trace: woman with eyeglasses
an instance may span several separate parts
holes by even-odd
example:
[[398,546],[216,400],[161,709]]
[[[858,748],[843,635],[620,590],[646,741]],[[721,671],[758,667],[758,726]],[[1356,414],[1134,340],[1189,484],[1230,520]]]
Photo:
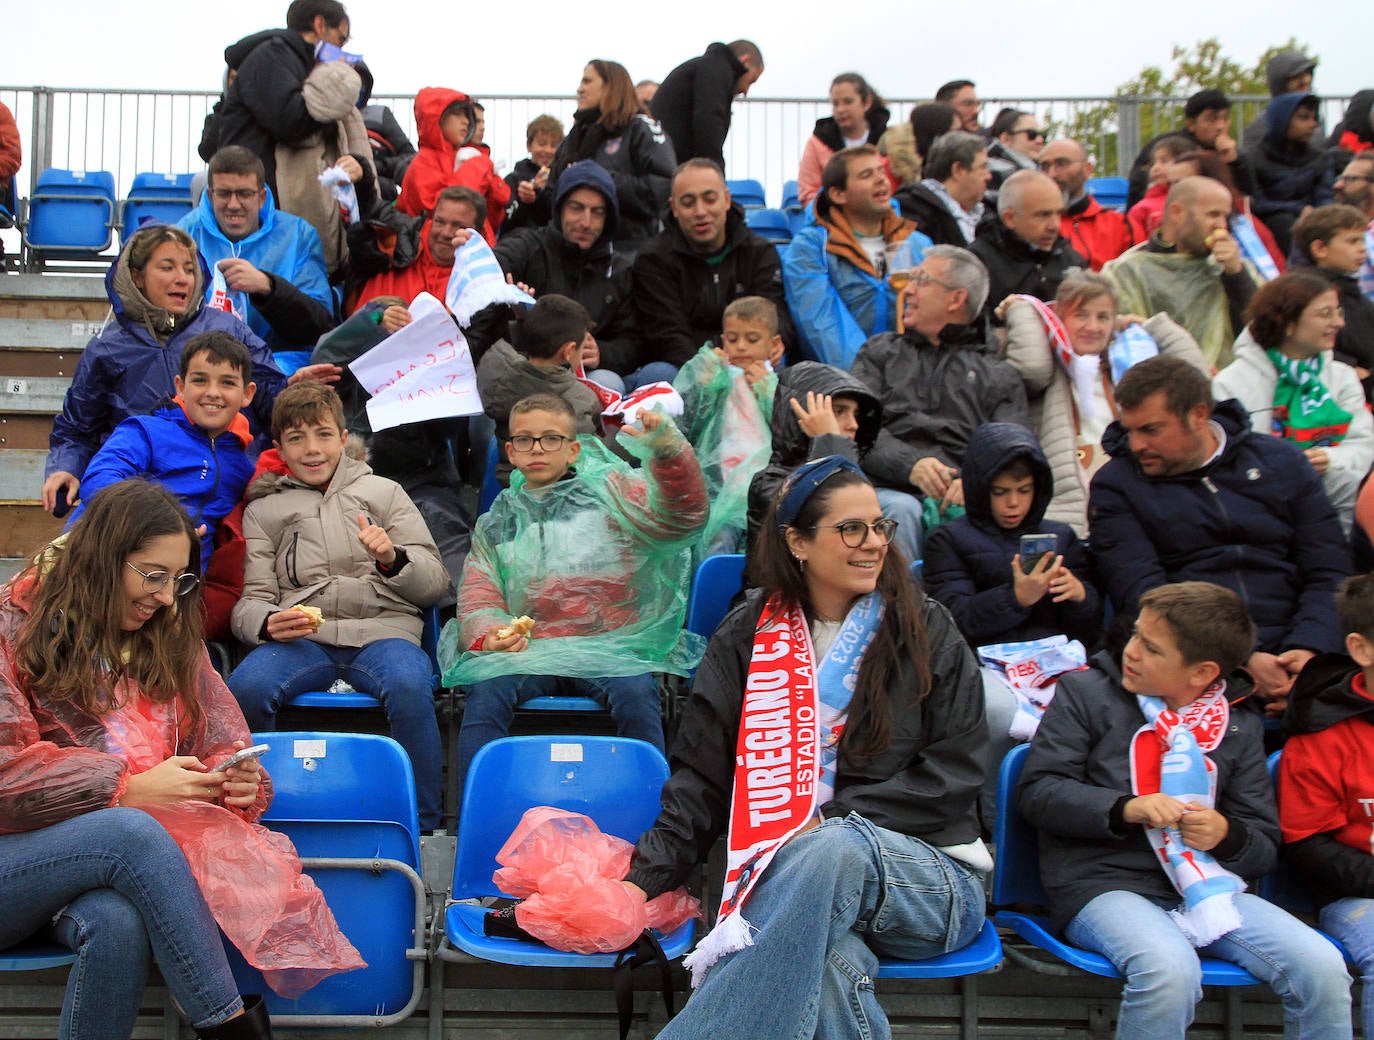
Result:
[[829,92],[832,114],[816,121],[813,133],[805,145],[798,174],[798,196],[802,205],[809,203],[821,189],[824,166],[837,151],[866,144],[877,145],[887,129],[890,113],[883,99],[858,72],[844,72],[833,79]]
[[190,338],[205,331],[225,330],[249,347],[257,393],[249,412],[262,430],[269,426],[273,400],[286,381],[264,342],[236,315],[204,305],[209,273],[191,237],[175,226],[158,224],[144,227],[131,236],[104,279],[113,317],[87,344],[78,361],[60,413],[54,419],[41,494],[44,509],[61,517],[77,498],[86,466],[117,425],[130,416],[150,413],[166,398],[171,398],[183,348]]
[[226,961],[221,928],[278,991],[293,996],[331,974],[363,966],[355,950],[339,933],[319,891],[301,873],[293,852],[255,824],[271,800],[271,783],[254,758],[224,769],[220,764],[252,741],[241,712],[212,667],[200,638],[199,545],[189,517],[169,492],[152,483],[129,479],[98,492],[73,530],[41,550],[0,593],[0,877],[8,908],[0,921],[0,949],[31,939],[67,948],[78,956],[68,978],[59,1034],[65,1040],[131,1036],[153,959],[183,1013],[201,1038],[260,1038],[272,1035],[261,996],[240,996]]
[[988,164],[992,175],[985,197],[989,206],[995,206],[1000,186],[1011,174],[1021,170],[1036,170],[1039,156],[1044,147],[1045,137],[1035,114],[1012,108],[1003,108],[989,129]]
[[1257,291],[1248,308],[1249,321],[1234,345],[1234,361],[1213,378],[1213,393],[1217,400],[1236,399],[1247,409],[1254,432],[1277,435],[1295,444],[1322,477],[1325,490],[1348,535],[1351,528],[1359,486],[1374,464],[1374,426],[1358,373],[1332,356],[1337,338],[1345,323],[1336,288],[1312,271],[1294,271],[1269,282]]
[[920,959],[960,948],[974,940],[984,922],[983,878],[993,864],[980,836],[976,802],[986,767],[988,736],[977,665],[946,610],[924,596],[900,551],[891,545],[893,522],[884,518],[873,486],[855,464],[838,455],[807,462],[782,483],[758,538],[751,576],[757,586],[717,629],[699,668],[672,753],[673,773],[663,790],[661,815],[637,845],[626,882],[650,898],[681,884],[721,835],[727,835],[728,861],[718,922],[684,963],[693,971],[694,996],[659,1035],[662,1040],[706,1036],[778,1038],[858,1036],[863,1022],[874,1035],[885,1035],[886,1019],[872,989],[880,958]]

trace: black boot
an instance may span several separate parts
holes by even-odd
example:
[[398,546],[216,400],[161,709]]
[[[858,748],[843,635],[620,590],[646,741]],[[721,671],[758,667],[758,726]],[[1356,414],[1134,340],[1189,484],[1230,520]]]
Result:
[[218,1026],[198,1029],[197,1034],[200,1040],[272,1040],[273,1034],[266,1007],[260,994],[244,994],[244,1014]]

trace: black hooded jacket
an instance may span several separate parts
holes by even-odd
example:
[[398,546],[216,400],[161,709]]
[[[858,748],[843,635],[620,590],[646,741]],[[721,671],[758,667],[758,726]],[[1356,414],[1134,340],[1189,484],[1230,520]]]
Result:
[[[1043,519],[1054,492],[1050,467],[1033,433],[1011,423],[987,423],[975,432],[964,455],[962,471],[966,516],[939,525],[928,535],[924,550],[923,581],[929,594],[948,608],[971,646],[1029,640],[1062,633],[1091,647],[1101,628],[1101,602],[1091,577],[1086,549],[1068,524]],[[1048,594],[1028,608],[1016,601],[1011,565],[1023,534],[1054,534],[1066,568],[1083,582],[1086,595],[1082,603],[1055,603]],[[1033,505],[1019,526],[1011,530],[1000,527],[991,512],[991,481],[1019,458],[1031,467],[1035,487]]]
[[1355,154],[1367,152],[1374,144],[1374,88],[1356,92],[1350,99],[1342,119],[1328,139],[1327,146],[1332,152],[1336,162],[1343,167]]
[[[867,386],[842,369],[815,361],[803,361],[781,370],[776,388],[771,425],[772,456],[768,465],[753,476],[749,489],[747,514],[748,546],[752,547],[770,503],[785,477],[805,461],[840,454],[856,463],[872,447],[881,425],[881,405]],[[794,399],[805,405],[807,392],[834,397],[853,398],[857,404],[858,432],[853,440],[839,434],[822,434],[812,438],[802,430],[790,404]]]
[[748,70],[725,43],[711,43],[703,55],[690,59],[673,69],[662,82],[651,103],[652,112],[670,138],[678,163],[697,157],[712,159],[725,170],[723,147],[731,125],[731,107],[735,94],[735,84]]
[[1018,236],[998,218],[986,221],[980,225],[977,237],[969,248],[986,267],[989,277],[989,292],[983,313],[989,314],[1010,294],[1027,294],[1046,302],[1053,301],[1065,273],[1070,267],[1088,268],[1088,262],[1060,234],[1049,251],[1036,248]]
[[726,218],[726,246],[715,264],[694,250],[671,213],[664,214],[664,230],[640,248],[633,265],[634,303],[639,327],[653,332],[646,340],[644,361],[666,361],[681,368],[704,344],[720,334],[725,307],[740,296],[761,296],[774,302],[778,312],[779,333],[789,350],[796,346],[796,337],[784,295],[780,257],[775,246],[748,228],[742,209],[733,205]]

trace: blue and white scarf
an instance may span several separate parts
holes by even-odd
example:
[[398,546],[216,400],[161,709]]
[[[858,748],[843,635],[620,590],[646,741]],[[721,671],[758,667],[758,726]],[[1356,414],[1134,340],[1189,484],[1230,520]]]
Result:
[[467,328],[475,314],[486,307],[496,303],[533,305],[535,299],[505,280],[505,275],[491,248],[479,232],[473,232],[466,243],[457,250],[445,296],[445,303],[462,328]]

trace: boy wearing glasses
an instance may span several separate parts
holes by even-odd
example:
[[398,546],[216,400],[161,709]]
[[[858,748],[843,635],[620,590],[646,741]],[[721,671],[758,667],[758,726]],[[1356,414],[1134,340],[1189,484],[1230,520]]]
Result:
[[564,398],[546,393],[526,397],[511,407],[506,450],[518,471],[476,527],[458,595],[457,618],[446,627],[439,651],[446,683],[463,686],[467,697],[456,754],[459,785],[479,747],[508,733],[516,706],[535,697],[556,694],[592,697],[611,712],[618,734],[664,747],[658,686],[652,672],[686,675],[699,658],[702,642],[681,628],[691,576],[691,546],[699,539],[708,515],[708,499],[702,473],[692,449],[669,418],[656,411],[640,412],[641,429],[629,424],[619,434],[619,445],[644,463],[633,471],[594,437],[578,438],[576,414]]
[[226,681],[254,732],[274,729],[277,712],[297,694],[327,689],[338,679],[381,700],[394,737],[408,753],[415,774],[420,826],[426,832],[441,826],[441,743],[434,709],[431,660],[421,647],[421,610],[435,603],[449,586],[449,577],[422,517],[399,484],[374,474],[367,464],[347,453],[342,404],[333,388],[305,381],[283,391],[273,406],[272,433],[279,461],[264,453],[261,472],[248,489],[243,529],[247,546],[243,595],[232,612],[233,632],[243,642],[254,648]]

